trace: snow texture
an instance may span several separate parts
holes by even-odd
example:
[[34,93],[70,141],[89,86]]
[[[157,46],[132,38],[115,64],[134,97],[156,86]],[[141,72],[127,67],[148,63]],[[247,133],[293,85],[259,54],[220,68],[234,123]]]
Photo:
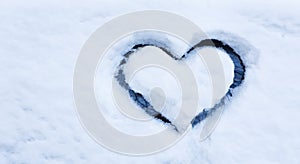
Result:
[[[0,10],[0,77],[0,105],[1,109],[0,120],[0,163],[142,163],[279,163],[300,163],[300,143],[300,109],[300,84],[299,56],[300,48],[298,44],[300,40],[300,2],[295,0],[282,1],[278,0],[264,2],[256,0],[245,2],[234,0],[221,1],[217,0],[165,1],[154,0],[108,1],[84,1],[58,0],[48,1],[26,0],[22,1],[13,0],[9,1],[1,1]],[[72,92],[72,78],[76,60],[81,47],[91,34],[101,25],[119,15],[126,13],[146,9],[164,10],[184,16],[199,25],[210,37],[219,39],[231,45],[241,56],[247,68],[244,82],[238,93],[226,107],[217,128],[207,140],[199,142],[199,134],[200,126],[192,130],[178,143],[166,151],[148,156],[140,157],[134,157],[122,155],[111,152],[97,144],[90,138],[82,127],[76,113]],[[105,111],[107,119],[117,126],[123,125],[130,133],[135,133],[138,128],[143,135],[144,123],[132,127],[123,122],[117,122],[112,111]],[[203,93],[210,93],[204,69],[200,69],[198,78],[206,79],[199,82],[200,89]],[[161,124],[153,121],[146,124],[151,124],[145,132],[154,132],[161,128]],[[200,102],[200,108],[209,106],[211,101],[206,94]],[[172,101],[166,103],[167,107],[179,97],[165,93]],[[114,68],[105,72],[108,76],[113,75]],[[198,59],[190,61],[192,68]],[[229,62],[224,62],[224,66],[230,66]],[[110,67],[117,67],[116,63]],[[138,88],[139,84],[132,85]]]

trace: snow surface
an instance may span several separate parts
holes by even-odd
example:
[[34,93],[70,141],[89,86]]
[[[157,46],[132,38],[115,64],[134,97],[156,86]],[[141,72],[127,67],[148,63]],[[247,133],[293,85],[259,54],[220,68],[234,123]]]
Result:
[[[299,56],[300,48],[298,44],[300,40],[300,1],[270,1],[262,2],[257,0],[245,2],[234,0],[219,1],[215,0],[169,1],[150,0],[112,1],[48,1],[26,0],[22,1],[12,0],[0,2],[0,77],[0,111],[0,163],[136,163],[152,163],[156,162],[165,163],[300,163],[300,157],[300,101],[300,84]],[[248,68],[245,81],[238,94],[226,108],[217,127],[211,136],[203,142],[199,142],[199,129],[193,129],[178,143],[166,151],[148,156],[134,157],[122,155],[111,152],[97,144],[89,137],[80,124],[75,109],[72,92],[72,79],[75,63],[81,47],[91,34],[104,23],[117,16],[126,13],[147,9],[155,9],[169,11],[184,16],[197,24],[212,37],[224,40],[235,48],[243,56]],[[129,129],[134,132],[134,128]]]

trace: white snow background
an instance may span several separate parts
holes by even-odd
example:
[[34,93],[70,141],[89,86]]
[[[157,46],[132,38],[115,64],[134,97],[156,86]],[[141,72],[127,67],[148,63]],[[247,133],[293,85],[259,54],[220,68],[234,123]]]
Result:
[[[153,0],[101,1],[61,1],[57,0],[49,1],[26,0],[22,1],[13,0],[9,1],[0,0],[0,7],[0,155],[0,163],[142,163],[276,163],[300,163],[300,70],[299,66],[300,38],[300,2],[277,0],[263,2],[258,0],[244,2],[236,0],[220,1],[216,0],[166,1]],[[75,109],[72,92],[72,80],[76,59],[83,44],[96,29],[109,20],[125,13],[148,9],[154,9],[168,11],[184,16],[197,24],[211,36],[224,40],[231,44],[241,53],[247,53],[248,68],[245,81],[238,94],[226,108],[220,121],[213,134],[203,142],[198,142],[199,134],[196,128],[186,135],[181,141],[171,148],[163,152],[149,156],[135,157],[122,155],[111,152],[97,144],[89,137],[80,124]],[[240,44],[250,46],[245,48]]]

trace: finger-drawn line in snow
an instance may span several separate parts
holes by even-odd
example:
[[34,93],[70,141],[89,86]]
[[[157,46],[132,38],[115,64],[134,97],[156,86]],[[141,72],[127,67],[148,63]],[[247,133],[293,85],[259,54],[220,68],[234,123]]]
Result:
[[175,60],[183,60],[189,57],[190,53],[195,50],[207,47],[211,47],[223,50],[228,54],[234,65],[234,73],[233,82],[226,93],[221,99],[220,101],[215,104],[212,108],[207,108],[202,110],[199,114],[195,116],[191,122],[192,128],[198,124],[210,115],[221,106],[225,105],[224,103],[225,99],[229,99],[232,97],[232,93],[233,89],[241,85],[245,77],[245,66],[241,58],[237,52],[233,48],[227,44],[219,40],[215,39],[206,39],[201,41],[192,47],[184,54],[180,58],[174,55],[165,47],[161,44],[156,44],[156,42],[144,44],[137,44],[132,47],[129,51],[123,54],[124,58],[120,63],[115,77],[119,84],[121,86],[128,91],[128,94],[133,101],[148,114],[153,117],[165,123],[169,124],[174,127],[175,130],[178,131],[177,127],[165,116],[163,115],[153,107],[150,102],[146,100],[144,96],[140,93],[132,89],[127,82],[123,69],[131,55],[133,54],[143,47],[152,46],[159,48],[172,58]]

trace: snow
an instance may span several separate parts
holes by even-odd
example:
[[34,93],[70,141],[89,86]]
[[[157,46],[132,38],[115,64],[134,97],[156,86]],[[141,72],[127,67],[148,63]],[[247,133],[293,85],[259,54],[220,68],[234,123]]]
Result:
[[[300,81],[299,59],[300,24],[299,1],[282,1],[278,0],[262,2],[257,0],[245,2],[234,0],[219,1],[215,0],[192,1],[186,2],[179,1],[135,0],[118,2],[114,1],[40,1],[30,0],[20,1],[12,0],[10,1],[1,1],[0,10],[1,21],[0,26],[0,80],[0,126],[0,163],[141,163],[151,163],[155,162],[166,163],[299,163],[300,159],[300,123],[299,119]],[[217,127],[210,137],[203,142],[199,142],[199,134],[200,126],[192,130],[178,143],[166,151],[148,156],[138,157],[126,156],[111,152],[97,144],[90,138],[82,127],[76,114],[72,90],[72,78],[76,60],[81,47],[91,34],[104,23],[121,14],[146,9],[153,9],[169,11],[184,16],[199,25],[209,36],[224,40],[238,50],[243,57],[248,69],[244,83],[225,110]],[[202,101],[204,106],[209,104],[211,100],[207,98]],[[160,124],[154,121],[152,125],[154,131]],[[131,126],[126,127],[132,132],[136,132]],[[207,88],[200,88],[203,92]]]

